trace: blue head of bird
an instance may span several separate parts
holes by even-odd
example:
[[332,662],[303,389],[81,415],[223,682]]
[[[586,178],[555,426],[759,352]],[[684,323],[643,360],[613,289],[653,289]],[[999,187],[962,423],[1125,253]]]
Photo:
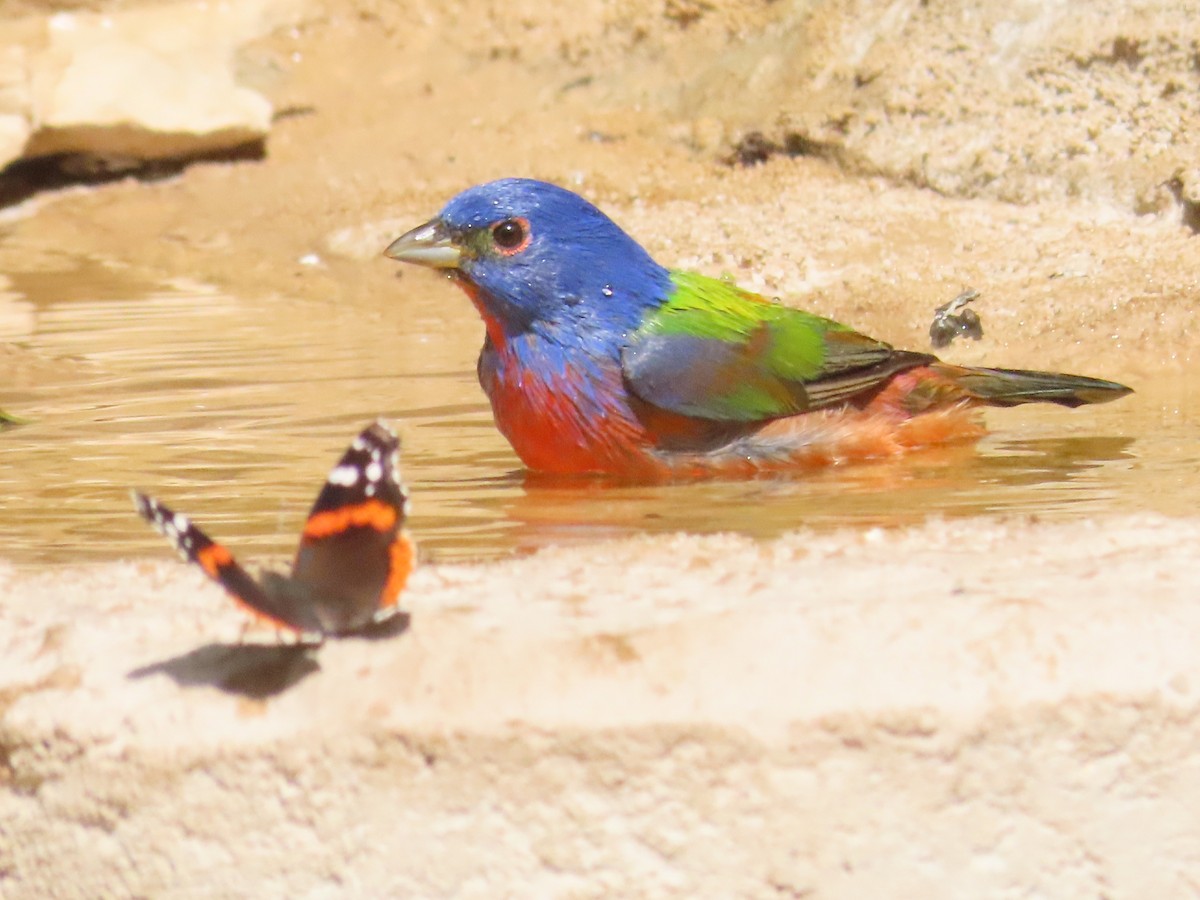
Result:
[[643,248],[594,205],[564,188],[533,179],[507,178],[469,188],[451,199],[435,218],[398,238],[385,252],[390,258],[446,270],[463,283],[474,297],[510,336],[531,332],[561,340],[577,340],[602,334],[613,335],[636,328],[645,310],[661,303],[670,291],[669,275]]

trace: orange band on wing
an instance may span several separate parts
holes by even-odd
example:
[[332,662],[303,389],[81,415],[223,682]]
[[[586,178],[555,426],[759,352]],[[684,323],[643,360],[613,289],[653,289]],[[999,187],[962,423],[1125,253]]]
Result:
[[352,527],[369,527],[377,531],[384,532],[394,527],[397,521],[396,509],[380,500],[368,500],[362,503],[321,512],[314,515],[307,521],[302,534],[303,539],[317,539],[339,534]]
[[232,554],[221,544],[214,543],[199,550],[195,556],[196,561],[210,577],[219,578],[219,570],[233,562]]
[[413,567],[415,548],[407,533],[402,532],[392,544],[389,550],[391,564],[388,580],[381,593],[379,604],[380,609],[390,608],[396,605]]

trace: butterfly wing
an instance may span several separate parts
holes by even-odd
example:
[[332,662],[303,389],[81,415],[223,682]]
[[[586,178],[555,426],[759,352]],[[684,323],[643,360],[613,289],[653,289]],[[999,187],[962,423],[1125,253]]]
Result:
[[320,630],[316,619],[294,603],[282,592],[268,589],[253,578],[235,559],[225,546],[212,540],[186,516],[175,512],[147,495],[134,491],[133,497],[138,513],[170,542],[185,561],[196,564],[213,580],[223,587],[235,602],[254,617],[274,627],[299,633],[312,633]]
[[292,589],[310,598],[323,632],[337,634],[356,631],[397,611],[398,598],[414,565],[414,545],[403,527],[409,498],[399,480],[399,438],[380,421],[359,434],[331,471],[306,521],[290,578]]

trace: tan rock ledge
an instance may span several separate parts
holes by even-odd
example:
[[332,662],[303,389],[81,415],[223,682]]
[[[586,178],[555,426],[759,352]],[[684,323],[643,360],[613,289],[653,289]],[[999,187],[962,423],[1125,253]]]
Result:
[[278,693],[238,668],[288,650],[219,648],[237,634],[240,616],[200,574],[171,561],[133,562],[31,573],[0,569],[0,894],[7,898],[127,896],[658,897],[1163,897],[1188,895],[1200,877],[1200,754],[1196,737],[1200,695],[1200,521],[1143,517],[1065,524],[964,519],[893,531],[800,532],[768,544],[727,536],[658,538],[552,551],[500,564],[422,568],[404,599],[412,626],[398,638],[333,642],[288,668]]
[[240,0],[236,3],[209,3],[188,1],[127,9],[109,14],[63,12],[0,22],[0,168],[18,158],[77,153],[121,160],[154,160],[201,155],[235,148],[263,139],[271,128],[272,105],[261,93],[239,83],[238,50],[247,43],[302,18],[306,0]]

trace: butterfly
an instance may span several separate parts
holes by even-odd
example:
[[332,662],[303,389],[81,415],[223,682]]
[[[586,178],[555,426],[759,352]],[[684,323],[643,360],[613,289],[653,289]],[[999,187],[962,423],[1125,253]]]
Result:
[[398,598],[415,564],[415,547],[404,526],[409,497],[399,480],[399,438],[384,424],[378,421],[361,432],[332,469],[307,518],[290,574],[266,571],[257,580],[240,565],[225,546],[212,540],[185,515],[179,514],[145,494],[132,492],[138,513],[168,539],[185,560],[196,564],[242,607],[262,622],[298,635],[337,636],[359,632],[398,613]]

